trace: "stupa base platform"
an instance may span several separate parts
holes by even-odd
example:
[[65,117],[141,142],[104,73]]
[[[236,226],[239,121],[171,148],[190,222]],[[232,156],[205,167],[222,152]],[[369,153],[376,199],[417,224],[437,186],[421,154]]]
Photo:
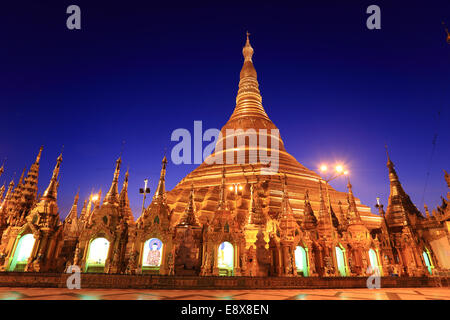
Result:
[[[256,289],[324,289],[347,288],[367,288],[367,277],[241,277],[215,277],[181,276],[137,275],[91,274],[81,274],[81,288],[142,289]],[[46,288],[66,288],[67,279],[71,274],[47,273],[37,273],[5,272],[0,274],[0,287],[23,287]],[[381,277],[381,288],[402,288],[450,286],[450,277]]]

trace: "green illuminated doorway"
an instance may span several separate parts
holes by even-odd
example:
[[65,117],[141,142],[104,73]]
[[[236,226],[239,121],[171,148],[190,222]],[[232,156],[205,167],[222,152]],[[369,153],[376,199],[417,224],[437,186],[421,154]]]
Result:
[[105,264],[108,256],[109,246],[109,241],[105,238],[101,237],[95,239],[90,242],[88,253],[88,257],[86,263],[86,272],[95,273],[104,273]]
[[13,259],[7,271],[24,271],[25,268],[28,261],[28,259],[31,255],[35,242],[34,236],[31,234],[27,234],[22,236],[19,240],[14,253]]
[[427,268],[429,273],[432,274],[432,267],[428,253],[425,251],[423,251],[423,256],[425,263],[425,264]]
[[377,270],[375,269],[379,268],[378,261],[376,253],[373,249],[370,249],[369,252],[369,257],[370,263],[372,270]]
[[336,257],[338,268],[340,275],[344,277],[346,274],[345,262],[343,250],[339,247],[335,247]]
[[234,249],[232,244],[228,242],[223,242],[219,245],[218,252],[218,261],[219,275],[222,276],[232,276],[233,274],[234,260]]
[[308,275],[308,270],[307,255],[305,249],[301,246],[297,246],[295,250],[295,261],[297,272],[297,274],[300,274],[307,278]]

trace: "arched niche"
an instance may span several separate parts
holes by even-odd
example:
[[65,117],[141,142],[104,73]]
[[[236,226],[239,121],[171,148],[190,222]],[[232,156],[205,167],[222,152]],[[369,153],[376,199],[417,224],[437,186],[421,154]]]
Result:
[[219,245],[217,255],[218,253],[218,260],[217,258],[218,263],[219,275],[222,276],[231,276],[233,275],[234,263],[234,249],[233,245],[229,242],[225,241],[226,242],[223,242]]
[[297,274],[304,276],[308,276],[308,263],[307,254],[305,250],[302,246],[297,246],[295,250],[295,262],[296,266]]
[[142,269],[143,273],[159,273],[162,261],[163,255],[164,245],[162,241],[158,238],[151,238],[146,240],[144,244],[142,258]]
[[338,246],[336,246],[335,249],[336,256],[337,266],[340,276],[344,277],[347,276],[346,269],[344,251]]
[[85,267],[85,272],[96,273],[105,273],[105,267],[106,261],[108,257],[110,243],[105,237],[99,237],[92,240],[89,245],[87,257]]
[[35,238],[34,238],[33,234],[28,233],[28,234],[23,235],[18,239],[16,247],[14,251],[13,258],[7,271],[24,271],[29,258],[32,254],[35,242]]

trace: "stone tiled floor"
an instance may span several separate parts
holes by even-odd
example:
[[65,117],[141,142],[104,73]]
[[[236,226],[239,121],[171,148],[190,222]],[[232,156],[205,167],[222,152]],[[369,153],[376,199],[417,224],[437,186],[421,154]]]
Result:
[[371,289],[288,289],[266,290],[156,290],[134,289],[87,289],[73,290],[58,288],[22,288],[2,287],[0,290],[0,299],[7,300],[85,300],[450,300],[450,288],[401,288]]

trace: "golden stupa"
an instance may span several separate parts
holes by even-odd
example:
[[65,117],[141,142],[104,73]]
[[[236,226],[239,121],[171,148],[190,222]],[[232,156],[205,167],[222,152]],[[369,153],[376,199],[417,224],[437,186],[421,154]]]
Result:
[[[305,167],[286,151],[283,141],[279,137],[279,168],[275,174],[261,174],[261,168],[268,166],[258,160],[256,163],[249,163],[249,144],[245,145],[245,161],[231,163],[226,162],[209,164],[207,160],[189,174],[176,185],[174,189],[167,193],[167,202],[173,208],[175,218],[180,217],[186,207],[192,184],[195,189],[195,203],[200,222],[211,221],[218,206],[220,187],[222,183],[222,174],[224,171],[227,190],[227,198],[228,208],[243,217],[248,214],[251,203],[251,184],[259,183],[264,191],[261,195],[263,212],[270,217],[277,217],[281,212],[282,204],[283,183],[285,179],[290,204],[295,217],[302,220],[304,212],[305,194],[308,189],[311,206],[316,213],[320,210],[319,182],[326,183],[319,174]],[[252,59],[254,51],[251,45],[247,33],[247,39],[243,51],[244,61],[240,74],[239,88],[236,99],[236,106],[230,118],[221,130],[221,136],[217,142],[215,152],[210,156],[223,156],[223,160],[230,152],[237,156],[237,148],[228,148],[225,142],[227,138],[227,129],[255,130],[266,129],[268,133],[278,129],[268,116],[263,107],[256,71]],[[381,220],[380,216],[372,214],[369,207],[360,203],[359,199],[355,199],[358,210],[365,225],[370,229],[380,226]],[[339,215],[340,207],[346,207],[348,193],[336,191],[329,185],[329,193],[332,210],[332,214]],[[271,154],[271,138],[263,137],[267,140],[267,152]],[[238,185],[240,193],[235,192]],[[257,148],[266,148],[258,144]]]

